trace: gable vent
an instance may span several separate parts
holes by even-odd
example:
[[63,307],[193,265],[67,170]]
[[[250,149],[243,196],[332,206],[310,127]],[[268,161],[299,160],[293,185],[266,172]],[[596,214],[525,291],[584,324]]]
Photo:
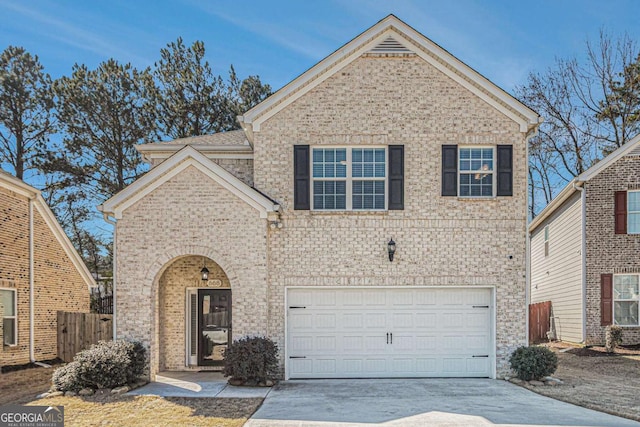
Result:
[[412,51],[406,47],[392,36],[390,36],[370,50],[368,53],[411,53]]

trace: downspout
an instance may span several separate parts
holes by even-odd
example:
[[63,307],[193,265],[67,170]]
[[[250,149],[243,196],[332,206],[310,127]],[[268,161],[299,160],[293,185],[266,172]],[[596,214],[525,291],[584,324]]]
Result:
[[576,185],[576,182],[573,183],[573,188],[581,193],[581,248],[581,253],[582,261],[581,259],[582,301],[582,339],[581,344],[586,343],[586,324],[587,284],[586,257],[586,192],[584,187]]
[[34,294],[35,296],[34,287],[34,240],[33,223],[34,225],[33,216],[33,204],[34,198],[29,198],[28,204],[29,218],[29,355],[31,363],[35,363],[34,344]]
[[103,213],[103,217],[105,221],[113,226],[113,236],[112,267],[112,323],[113,331],[112,333],[114,342],[117,338],[116,332],[117,330],[117,325],[116,306],[117,308],[116,300],[117,288],[116,271],[117,253],[116,249],[117,233],[117,226],[116,222],[110,219],[108,213]]

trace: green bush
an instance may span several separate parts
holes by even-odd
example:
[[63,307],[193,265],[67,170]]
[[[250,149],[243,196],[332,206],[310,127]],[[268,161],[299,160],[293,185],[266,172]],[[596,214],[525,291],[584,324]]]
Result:
[[224,363],[223,374],[233,380],[264,382],[270,379],[273,379],[277,372],[278,364],[277,353],[278,355],[278,347],[271,339],[264,337],[245,337],[233,342],[224,352]]
[[518,378],[526,381],[533,380],[539,380],[544,377],[553,374],[557,368],[557,355],[548,348],[539,346],[523,347],[516,349],[510,358],[511,369],[517,374]]
[[136,381],[143,372],[145,364],[145,348],[138,342],[131,342],[123,340],[116,341],[101,341],[90,348],[80,352],[75,356],[73,361],[62,367],[55,370],[52,379],[53,389],[61,391],[77,391],[84,388],[112,388],[122,386]]

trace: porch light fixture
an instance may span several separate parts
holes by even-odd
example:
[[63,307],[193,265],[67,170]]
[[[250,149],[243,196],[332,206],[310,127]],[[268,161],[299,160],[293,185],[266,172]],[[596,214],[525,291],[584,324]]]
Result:
[[203,256],[203,267],[200,272],[202,281],[208,281],[209,277],[209,270],[206,268],[205,259]]
[[394,258],[394,256],[396,249],[396,244],[392,237],[391,239],[388,243],[387,247],[388,249],[389,261],[392,262]]

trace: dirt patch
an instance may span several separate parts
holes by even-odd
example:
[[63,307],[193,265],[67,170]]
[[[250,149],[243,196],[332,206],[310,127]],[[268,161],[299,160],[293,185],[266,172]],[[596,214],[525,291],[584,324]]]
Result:
[[0,374],[0,406],[11,403],[20,404],[33,400],[38,394],[48,391],[51,385],[51,377],[57,365],[50,368],[37,367],[8,372]]
[[586,348],[571,347],[565,344],[554,344],[548,345],[558,355],[558,369],[553,376],[562,380],[565,384],[557,386],[526,387],[536,392],[560,400],[592,409],[640,421],[640,401],[637,394],[640,389],[640,351],[636,348],[626,348],[624,354],[618,348],[615,354],[606,353],[605,349],[596,347]]
[[143,396],[116,396],[109,394],[98,393],[97,395],[85,397],[69,397],[61,396],[41,399],[28,403],[31,405],[64,406],[65,416],[65,426],[81,426],[118,425],[134,427],[159,426],[205,426],[238,427],[242,426],[261,404],[263,399],[259,398],[245,399],[217,398],[165,398],[147,395]]

